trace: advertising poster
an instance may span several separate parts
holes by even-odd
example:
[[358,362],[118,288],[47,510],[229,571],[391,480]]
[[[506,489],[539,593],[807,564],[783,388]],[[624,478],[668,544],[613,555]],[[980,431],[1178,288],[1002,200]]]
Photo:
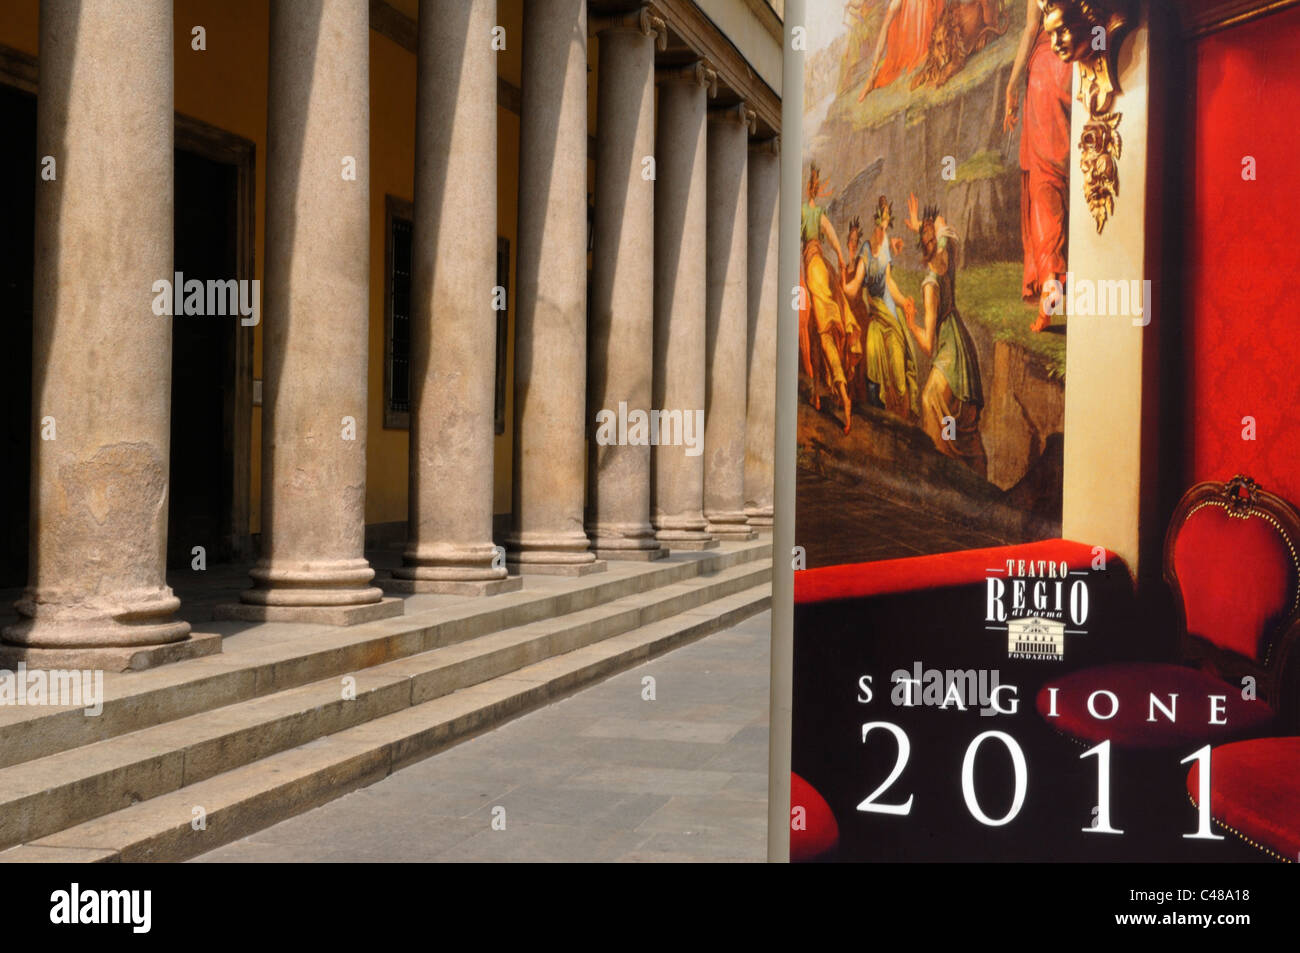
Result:
[[1285,336],[1272,298],[1298,264],[1290,252],[1271,276],[1247,263],[1286,240],[1285,206],[1295,125],[1265,105],[1300,91],[1300,68],[1280,50],[1300,33],[1300,10],[1261,15],[1264,4],[1079,3],[1068,0],[830,0],[808,5],[800,230],[800,372],[795,567],[791,859],[798,861],[1295,861],[1300,858],[1300,730],[1297,720],[1300,439],[1283,409],[1300,395],[1276,348]]

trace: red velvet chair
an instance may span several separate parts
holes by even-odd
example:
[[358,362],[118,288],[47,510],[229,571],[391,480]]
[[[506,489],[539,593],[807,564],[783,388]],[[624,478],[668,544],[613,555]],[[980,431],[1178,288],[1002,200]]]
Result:
[[790,852],[790,862],[803,862],[830,859],[838,845],[839,831],[833,812],[821,794],[799,775],[791,772],[791,809],[803,808],[803,826],[791,829]]
[[[1294,862],[1300,859],[1300,737],[1251,739],[1214,748],[1211,753],[1210,816],[1217,825],[1276,859]],[[1187,788],[1193,804],[1200,806],[1199,765],[1193,764],[1187,777]]]
[[[1178,608],[1182,654],[1187,664],[1129,663],[1091,667],[1048,682],[1036,697],[1037,711],[1058,731],[1087,747],[1109,739],[1117,748],[1192,750],[1206,743],[1218,744],[1269,733],[1285,704],[1285,723],[1295,718],[1295,691],[1287,692],[1283,683],[1296,681],[1288,662],[1300,631],[1300,515],[1288,502],[1259,488],[1252,480],[1238,475],[1226,484],[1211,482],[1197,484],[1183,496],[1172,518],[1164,543],[1164,573]],[[1088,697],[1104,689],[1118,698],[1117,714],[1104,720],[1088,710]],[[1176,693],[1175,722],[1150,702],[1152,694],[1166,707]],[[1110,697],[1096,697],[1095,713],[1106,716],[1114,706]],[[1254,680],[1254,698],[1242,698],[1247,676]],[[1214,710],[1209,696],[1224,696]]]

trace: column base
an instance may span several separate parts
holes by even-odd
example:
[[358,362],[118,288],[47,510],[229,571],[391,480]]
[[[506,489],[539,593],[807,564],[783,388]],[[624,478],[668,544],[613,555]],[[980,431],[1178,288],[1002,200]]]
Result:
[[381,597],[378,601],[359,605],[270,605],[241,602],[222,604],[213,608],[213,620],[232,620],[254,622],[285,622],[347,626],[370,622],[402,615],[404,611],[404,603],[400,598]]
[[14,604],[20,620],[6,627],[0,635],[4,647],[74,651],[108,649],[140,649],[155,648],[187,640],[191,631],[190,623],[172,617],[180,607],[180,601],[169,588],[121,593],[119,599],[110,604],[101,599],[71,599],[63,591],[27,588]]
[[407,594],[444,594],[476,597],[493,595],[520,590],[522,586],[522,578],[518,576],[508,576],[497,579],[463,580],[417,578],[399,578],[395,576],[381,583],[385,591]]
[[6,644],[0,645],[0,668],[14,671],[21,662],[27,669],[98,670],[114,672],[141,671],[173,662],[222,653],[222,637],[215,633],[190,634],[178,641],[148,645],[53,648]]
[[213,619],[261,622],[297,622],[344,626],[373,621],[403,614],[404,606],[400,599],[385,599],[383,590],[370,584],[375,574],[365,557],[325,562],[262,562],[249,571],[255,587],[240,592],[240,603],[219,605],[213,611]]
[[392,570],[392,578],[411,580],[496,581],[506,578],[505,567],[495,564],[499,555],[505,552],[491,542],[478,544],[444,543],[421,544],[417,541],[410,541],[402,554],[402,565]]
[[606,571],[608,567],[605,561],[596,559],[593,553],[591,561],[581,562],[554,562],[534,561],[546,554],[530,553],[530,561],[522,562],[507,557],[507,566],[517,573],[524,575],[534,574],[538,575],[581,576]]
[[772,506],[765,506],[763,507],[746,507],[745,511],[748,525],[755,529],[771,528],[774,522],[774,512]]
[[720,541],[712,537],[705,537],[698,539],[673,539],[669,541],[672,551],[704,551],[719,548]]
[[661,546],[651,549],[606,549],[596,545],[593,551],[598,559],[632,561],[651,561],[666,558],[669,554],[669,550]]
[[706,531],[707,521],[700,515],[673,516],[663,515],[653,519],[656,540],[671,550],[700,551],[716,548],[720,543]]
[[589,527],[587,534],[591,542],[591,551],[600,559],[647,561],[664,558],[669,554],[657,538],[651,524],[645,523],[615,523],[597,524]]
[[580,576],[607,570],[607,563],[598,560],[590,548],[590,542],[585,533],[521,532],[517,530],[508,535],[505,542],[507,547],[506,564],[513,573],[524,574]]
[[707,531],[714,536],[730,541],[739,541],[756,539],[756,534],[749,525],[743,511],[706,515],[709,521]]
[[719,544],[718,540],[702,530],[690,529],[664,528],[656,531],[656,538],[671,550],[690,551],[702,551],[717,548]]

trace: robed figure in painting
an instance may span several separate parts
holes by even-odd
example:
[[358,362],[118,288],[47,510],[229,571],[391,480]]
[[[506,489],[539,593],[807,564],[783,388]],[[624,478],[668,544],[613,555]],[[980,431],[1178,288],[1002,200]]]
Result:
[[955,294],[956,233],[931,206],[921,216],[917,215],[917,201],[914,195],[909,198],[908,227],[918,232],[920,249],[927,272],[922,282],[924,317],[921,326],[908,314],[908,325],[922,350],[932,357],[931,371],[921,396],[922,427],[940,452],[960,461],[982,477],[987,478],[987,459],[979,428],[979,417],[983,404],[982,384],[975,345],[958,312]]
[[909,73],[923,62],[926,57],[931,36],[943,10],[944,0],[889,0],[875,49],[870,74],[857,99],[861,102],[871,90],[886,87],[900,77]]
[[833,284],[820,240],[824,237],[834,251],[840,272],[844,267],[844,253],[834,228],[823,207],[817,204],[821,190],[820,170],[814,164],[810,170],[807,199],[801,210],[801,299],[805,304],[800,313],[800,344],[804,368],[810,379],[813,406],[820,410],[820,392],[823,381],[840,397],[844,423],[843,430],[847,435],[851,426],[851,403],[848,387],[849,376],[856,370],[856,359],[861,353],[860,328],[845,303],[838,281]]
[[919,417],[917,371],[900,311],[914,312],[914,300],[902,294],[893,277],[892,258],[901,248],[901,239],[891,239],[888,232],[892,222],[892,208],[884,195],[879,197],[874,218],[875,226],[869,242],[864,242],[861,226],[856,218],[851,222],[848,238],[850,262],[842,277],[845,296],[856,311],[861,310],[859,322],[865,329],[865,373],[868,401],[910,423]]
[[1023,299],[1039,301],[1039,312],[1031,328],[1038,332],[1048,327],[1051,303],[1044,301],[1044,291],[1054,279],[1063,288],[1067,270],[1066,258],[1071,109],[1071,68],[1052,51],[1050,35],[1041,28],[1042,16],[1037,0],[1027,0],[1026,20],[1006,90],[1003,129],[1010,132],[1019,119],[1018,86],[1028,64],[1028,75],[1019,159],[1022,172],[1021,225],[1024,258]]

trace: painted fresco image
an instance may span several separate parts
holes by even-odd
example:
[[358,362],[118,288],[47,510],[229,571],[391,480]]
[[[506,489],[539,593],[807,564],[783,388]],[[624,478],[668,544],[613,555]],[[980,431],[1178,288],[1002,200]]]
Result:
[[[858,561],[1043,538],[1060,533],[1066,320],[1053,303],[1067,282],[1071,72],[1054,52],[1035,0],[829,0],[811,5],[805,85],[800,319],[799,500],[801,525],[836,522],[835,545],[808,554],[815,563]],[[843,522],[845,500],[868,513],[861,526]],[[935,522],[918,547],[914,530]]]
[[[810,35],[801,172],[802,391],[799,398],[799,474],[793,602],[791,805],[806,810],[807,828],[792,832],[792,860],[813,861],[1274,863],[1300,860],[1300,443],[1283,408],[1297,397],[1290,352],[1267,337],[1267,289],[1242,294],[1221,280],[1287,239],[1294,224],[1296,123],[1258,104],[1291,102],[1300,91],[1300,68],[1291,52],[1300,29],[1300,0],[1164,4],[1123,0],[870,0],[820,4]],[[1244,902],[1245,894],[1202,895],[1186,888],[1176,899]],[[1219,222],[1228,211],[1259,227],[1225,234]],[[1277,281],[1295,278],[1294,254],[1279,267]],[[1159,922],[1211,922],[1201,911]],[[1250,916],[1214,910],[1215,923]]]

